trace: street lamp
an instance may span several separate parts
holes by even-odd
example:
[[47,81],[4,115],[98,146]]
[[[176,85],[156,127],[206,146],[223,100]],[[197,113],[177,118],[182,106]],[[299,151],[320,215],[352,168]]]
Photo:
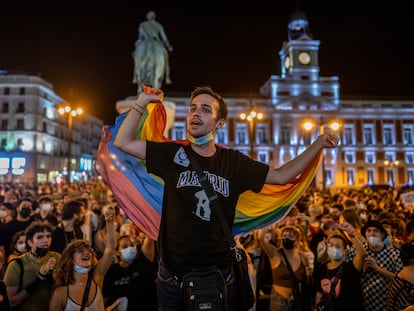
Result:
[[57,112],[61,115],[65,115],[65,113],[68,117],[68,145],[67,166],[67,182],[70,183],[71,178],[71,161],[72,151],[71,153],[72,137],[73,117],[76,117],[82,114],[83,112],[82,108],[71,109],[73,108],[67,104],[65,107],[60,107]]
[[392,161],[388,160],[384,160],[383,163],[386,168],[387,166],[387,179],[388,183],[392,186],[394,186],[394,167],[398,167],[400,165],[400,161],[398,160]]
[[250,153],[250,157],[254,158],[253,157],[254,151],[255,123],[256,120],[261,120],[264,118],[264,114],[253,109],[248,112],[244,112],[240,113],[240,119],[249,123],[249,137]]
[[[341,122],[335,119],[330,120],[327,124],[323,122],[323,117],[321,116],[319,121],[320,121],[318,125],[319,127],[319,132],[322,136],[325,132],[325,130],[329,131],[338,132],[342,126]],[[305,131],[309,132],[316,128],[316,122],[312,119],[308,119],[303,122],[302,126]],[[326,164],[325,155],[322,161],[322,189],[325,190],[326,188]]]

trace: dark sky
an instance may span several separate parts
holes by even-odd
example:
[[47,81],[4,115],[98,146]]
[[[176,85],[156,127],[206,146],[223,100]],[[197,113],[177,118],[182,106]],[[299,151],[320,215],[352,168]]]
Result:
[[209,1],[194,1],[189,6],[173,0],[163,5],[156,1],[111,1],[106,5],[94,0],[74,1],[46,3],[40,2],[3,4],[0,20],[0,69],[38,74],[51,83],[58,94],[103,119],[105,123],[113,123],[116,114],[114,108],[116,101],[136,94],[136,85],[132,83],[133,66],[132,53],[139,23],[143,21],[148,10],[156,11],[158,21],[162,24],[174,49],[170,56],[172,85],[162,87],[167,95],[178,92],[189,94],[194,87],[200,85],[210,85],[222,94],[245,93],[258,93],[261,85],[273,74],[280,74],[280,62],[278,53],[287,36],[287,25],[290,17],[298,8],[308,16],[310,31],[314,38],[321,41],[319,56],[320,76],[340,76],[342,99],[351,97],[378,99],[414,99],[414,25],[414,19],[408,1],[396,0],[380,4],[376,1],[351,0],[341,1],[248,1],[249,5],[231,5],[224,0],[219,4]]

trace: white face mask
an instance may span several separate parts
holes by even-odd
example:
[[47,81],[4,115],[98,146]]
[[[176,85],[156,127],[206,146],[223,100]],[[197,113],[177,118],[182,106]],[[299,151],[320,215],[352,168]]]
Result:
[[382,245],[383,243],[382,239],[379,237],[367,237],[368,244],[369,242],[372,246],[377,247]]
[[134,247],[128,247],[121,250],[121,257],[124,261],[129,262],[133,261],[135,258],[137,253],[137,249]]
[[26,251],[26,244],[24,243],[20,244],[17,244],[16,248],[18,252],[22,253],[22,252]]
[[81,274],[86,274],[90,272],[88,271],[90,271],[92,267],[82,267],[75,264],[73,265],[74,271],[75,271]]
[[0,210],[0,218],[3,218],[7,216],[7,211],[3,210]]
[[333,260],[338,260],[342,258],[343,258],[344,254],[341,250],[335,247],[331,247],[331,246],[327,248],[327,253],[330,259]]
[[41,207],[43,211],[48,212],[52,210],[53,209],[51,204],[47,203],[48,204],[42,204],[42,205]]

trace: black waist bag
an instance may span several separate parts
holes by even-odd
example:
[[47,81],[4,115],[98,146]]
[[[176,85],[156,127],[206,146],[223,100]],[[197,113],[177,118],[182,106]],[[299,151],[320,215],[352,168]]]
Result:
[[227,286],[221,270],[212,268],[210,269],[194,270],[184,275],[181,284],[185,306],[187,311],[223,311],[227,309]]

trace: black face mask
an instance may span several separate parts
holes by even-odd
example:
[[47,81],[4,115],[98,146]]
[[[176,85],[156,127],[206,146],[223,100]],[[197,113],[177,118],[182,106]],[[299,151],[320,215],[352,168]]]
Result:
[[36,247],[36,249],[34,253],[32,253],[34,256],[39,257],[44,257],[47,253],[49,250],[49,248],[42,248]]
[[288,238],[284,238],[286,239],[282,239],[282,244],[285,249],[292,249],[294,247],[295,243],[295,241]]
[[20,215],[24,218],[26,218],[30,216],[32,209],[27,207],[22,207],[20,213]]

